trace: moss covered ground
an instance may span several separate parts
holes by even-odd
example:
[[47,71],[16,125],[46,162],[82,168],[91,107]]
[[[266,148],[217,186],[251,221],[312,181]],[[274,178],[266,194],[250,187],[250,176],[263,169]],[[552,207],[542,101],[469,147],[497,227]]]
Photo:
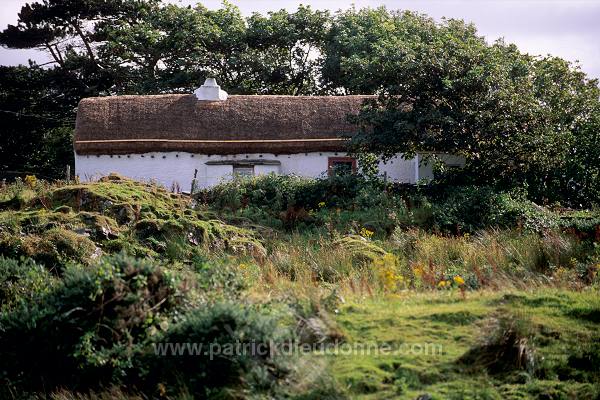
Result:
[[193,209],[189,197],[171,193],[156,185],[137,182],[116,175],[112,175],[98,182],[31,189],[18,187],[3,193],[4,198],[0,200],[0,254],[16,258],[23,256],[32,258],[56,269],[68,261],[87,263],[99,256],[124,251],[142,257],[160,258],[183,263],[189,261],[198,246],[218,252],[246,253],[256,255],[264,254],[264,248],[254,233],[246,229],[224,223],[209,213],[198,212]]

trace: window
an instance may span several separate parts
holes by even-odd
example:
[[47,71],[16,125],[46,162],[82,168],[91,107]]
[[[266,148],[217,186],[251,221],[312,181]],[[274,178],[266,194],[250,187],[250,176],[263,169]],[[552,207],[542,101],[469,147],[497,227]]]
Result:
[[233,168],[233,176],[236,177],[247,177],[254,176],[254,166],[252,165],[235,165],[234,163]]
[[343,175],[347,175],[352,174],[356,172],[356,160],[351,157],[329,157],[328,162],[328,173],[330,176]]

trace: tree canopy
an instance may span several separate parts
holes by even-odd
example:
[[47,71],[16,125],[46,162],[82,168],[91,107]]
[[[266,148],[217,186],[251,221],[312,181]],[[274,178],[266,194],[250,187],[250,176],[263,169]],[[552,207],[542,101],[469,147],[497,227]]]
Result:
[[356,119],[358,135],[352,144],[355,152],[376,154],[383,159],[399,152],[409,157],[419,152],[463,155],[468,164],[460,176],[442,176],[449,179],[527,189],[535,200],[588,205],[599,201],[600,183],[598,137],[600,124],[599,85],[573,65],[557,57],[539,57],[521,53],[516,46],[499,41],[489,44],[472,25],[451,18],[437,21],[423,14],[379,8],[350,9],[331,13],[302,6],[292,12],[284,10],[243,16],[237,7],[225,2],[220,9],[210,10],[203,6],[184,7],[155,0],[40,0],[22,7],[17,25],[11,25],[0,33],[0,44],[8,48],[41,48],[51,56],[51,66],[4,67],[0,76],[4,126],[1,153],[12,156],[0,167],[4,170],[38,169],[58,161],[48,155],[29,157],[40,152],[40,143],[61,129],[56,143],[67,149],[68,132],[79,98],[101,95],[189,92],[209,76],[216,78],[229,93],[311,95],[377,94]]

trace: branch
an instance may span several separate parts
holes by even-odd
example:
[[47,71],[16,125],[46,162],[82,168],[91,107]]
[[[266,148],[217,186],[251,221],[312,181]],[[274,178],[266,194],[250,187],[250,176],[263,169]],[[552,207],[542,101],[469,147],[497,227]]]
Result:
[[62,67],[64,68],[64,63],[62,59],[62,57],[58,57],[58,56],[53,49],[51,45],[47,42],[46,41],[45,46],[49,51],[56,63],[57,63]]
[[80,27],[78,23],[74,22],[71,22],[71,24],[83,42],[89,57],[90,57],[91,61],[95,63],[98,67],[100,67],[97,62],[95,56],[91,47],[88,41]]
[[55,43],[54,46],[55,50],[57,55],[60,60],[61,65],[64,66],[64,60],[61,53],[59,48],[58,47],[58,43]]

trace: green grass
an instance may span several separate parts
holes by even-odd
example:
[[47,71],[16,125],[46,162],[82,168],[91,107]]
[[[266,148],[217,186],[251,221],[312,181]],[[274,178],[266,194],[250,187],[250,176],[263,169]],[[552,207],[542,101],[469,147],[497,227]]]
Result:
[[[340,308],[337,321],[346,334],[350,343],[386,343],[399,351],[388,354],[330,356],[331,371],[350,398],[379,399],[389,398],[412,399],[425,392],[438,399],[461,399],[592,398],[592,393],[599,394],[597,382],[599,365],[592,366],[596,371],[577,379],[577,370],[568,366],[568,358],[575,349],[591,345],[598,337],[598,314],[600,310],[600,299],[596,291],[574,292],[561,290],[544,289],[533,292],[485,292],[471,293],[463,300],[457,292],[433,293],[408,293],[399,296],[350,301]],[[535,332],[535,347],[543,363],[538,376],[519,371],[503,376],[490,376],[483,371],[469,372],[456,361],[491,332],[485,332],[485,321],[500,313],[515,313],[530,320]],[[420,344],[431,351],[419,351]]]

